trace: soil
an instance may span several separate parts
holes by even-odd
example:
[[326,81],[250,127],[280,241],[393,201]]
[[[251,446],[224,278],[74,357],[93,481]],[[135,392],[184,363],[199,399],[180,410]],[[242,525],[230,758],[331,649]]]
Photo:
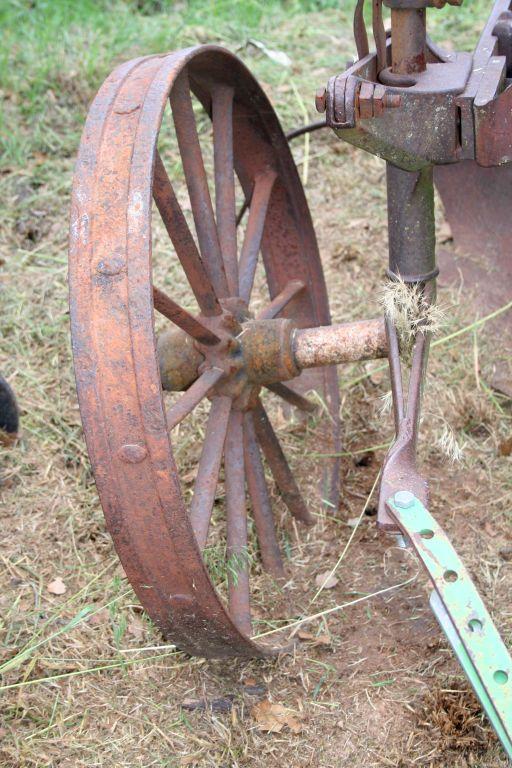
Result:
[[[8,236],[11,253],[22,251],[23,259],[8,264],[10,323],[6,336],[10,378],[21,406],[21,439],[5,449],[0,482],[2,533],[0,609],[1,662],[14,661],[2,678],[0,713],[0,765],[6,768],[98,766],[164,766],[369,768],[386,765],[395,768],[497,768],[508,764],[428,606],[429,585],[413,554],[375,527],[375,493],[361,516],[392,436],[392,418],[380,410],[390,382],[380,363],[351,365],[339,371],[343,436],[340,509],[325,509],[317,488],[320,419],[303,421],[269,400],[271,413],[305,497],[319,520],[314,528],[302,531],[292,524],[273,486],[272,493],[286,548],[288,581],[280,593],[255,564],[255,616],[264,630],[269,621],[298,618],[350,604],[300,626],[293,650],[269,661],[212,661],[190,658],[168,646],[144,614],[122,572],[105,527],[85,451],[73,383],[68,340],[65,275],[65,209],[44,217],[35,212]],[[495,341],[480,327],[432,350],[420,443],[423,471],[431,482],[432,510],[463,558],[507,644],[512,645],[512,512],[510,400],[488,387]],[[322,132],[311,137],[307,191],[322,254],[334,322],[378,314],[378,291],[384,277],[387,244],[383,164]],[[177,455],[188,494],[205,418],[201,409],[181,434]],[[447,319],[440,338],[475,321],[474,312],[454,287],[442,286],[439,298]],[[317,576],[332,568],[353,534],[353,539],[336,573],[337,583],[314,600]],[[292,150],[302,170],[306,146],[300,139]],[[65,583],[65,595],[47,590],[57,577]],[[453,462],[453,440],[462,450],[462,459]],[[440,206],[438,228],[444,232]],[[46,260],[41,242],[52,256]]]

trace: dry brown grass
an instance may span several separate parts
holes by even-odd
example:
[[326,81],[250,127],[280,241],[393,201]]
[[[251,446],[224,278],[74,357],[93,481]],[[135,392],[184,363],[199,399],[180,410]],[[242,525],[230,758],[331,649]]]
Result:
[[[272,628],[276,619],[292,619],[348,602],[409,580],[405,587],[353,605],[314,622],[298,635],[296,650],[270,662],[210,662],[190,658],[164,645],[132,595],[106,533],[83,443],[71,368],[66,297],[66,227],[72,160],[57,156],[49,170],[35,161],[1,179],[5,203],[1,237],[5,256],[2,367],[17,392],[22,410],[22,438],[16,446],[1,450],[2,544],[0,559],[0,663],[12,660],[0,687],[0,765],[10,768],[97,766],[135,767],[223,766],[418,767],[498,768],[507,764],[473,702],[466,692],[462,675],[428,608],[426,585],[413,558],[375,531],[375,497],[360,516],[392,435],[391,418],[379,414],[380,399],[390,386],[381,364],[353,365],[340,371],[341,415],[344,423],[341,509],[325,511],[316,487],[319,419],[290,421],[272,404],[273,416],[291,462],[319,523],[299,535],[273,491],[291,578],[281,595],[256,568],[256,614],[259,629]],[[475,385],[472,334],[465,334],[433,349],[420,449],[433,489],[433,511],[452,536],[509,645],[512,637],[512,563],[501,554],[511,542],[512,487],[509,456],[501,455],[499,447],[511,434],[511,405],[484,386],[493,358],[492,342],[478,329],[481,389]],[[385,189],[383,163],[322,134],[311,140],[308,189],[336,322],[376,314],[386,259]],[[332,73],[317,60],[314,48],[331,35],[332,16],[319,14],[304,21],[301,39],[292,20],[277,31],[290,50],[300,46],[292,74],[306,104],[315,85]],[[204,424],[204,412],[198,410],[179,436],[177,452],[187,494]],[[296,734],[286,724],[278,734],[262,731],[253,707],[264,699],[289,708],[300,725]],[[290,81],[279,72],[265,86],[290,126],[298,105]],[[446,334],[475,320],[469,306],[444,286],[439,295],[447,316]],[[310,604],[316,590],[315,576],[333,567],[352,533],[354,539],[337,571],[339,583]],[[464,447],[462,462],[448,469],[440,439],[447,424]],[[65,596],[52,595],[46,587],[58,575],[68,587]],[[293,147],[298,164],[303,164],[304,144]],[[222,568],[213,575],[223,585]],[[352,520],[361,517],[355,533]]]

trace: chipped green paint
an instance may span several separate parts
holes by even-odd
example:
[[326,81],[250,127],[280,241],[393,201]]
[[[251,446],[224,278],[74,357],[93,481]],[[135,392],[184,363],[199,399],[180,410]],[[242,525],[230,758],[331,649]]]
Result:
[[432,608],[508,755],[512,760],[512,659],[466,569],[441,527],[417,498],[406,508],[397,505],[393,496],[387,503],[388,508],[420,558],[435,588],[431,601]]

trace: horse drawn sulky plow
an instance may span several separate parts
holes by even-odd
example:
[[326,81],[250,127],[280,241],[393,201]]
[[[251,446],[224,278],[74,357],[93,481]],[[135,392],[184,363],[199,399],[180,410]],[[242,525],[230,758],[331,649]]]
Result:
[[[512,660],[462,563],[429,509],[428,483],[418,468],[416,456],[421,400],[431,334],[428,317],[434,303],[437,267],[434,218],[434,182],[439,188],[459,251],[457,269],[476,285],[482,304],[504,299],[512,284],[509,214],[512,197],[512,12],[510,0],[497,0],[474,53],[444,53],[427,37],[426,9],[445,5],[444,0],[382,0],[391,11],[391,31],[384,31],[381,0],[372,3],[375,52],[370,52],[363,13],[364,0],[357,0],[354,22],[358,61],[316,93],[316,105],[326,121],[339,138],[386,160],[389,232],[389,279],[418,296],[424,313],[417,323],[412,352],[405,357],[392,316],[331,325],[325,281],[308,207],[285,136],[263,91],[242,63],[222,47],[204,46],[136,59],[117,68],[106,80],[89,110],[76,168],[71,221],[70,280],[73,348],[80,405],[87,444],[107,524],[128,577],[145,609],[166,637],[187,653],[210,657],[263,657],[283,650],[256,639],[251,623],[251,559],[246,557],[249,527],[256,532],[261,567],[279,582],[284,570],[262,456],[291,515],[306,526],[314,521],[295,480],[260,395],[268,389],[291,406],[307,412],[314,407],[308,393],[315,391],[327,411],[333,454],[341,450],[336,364],[388,357],[397,435],[381,470],[378,522],[384,532],[402,534],[425,568],[434,586],[430,604],[507,752],[512,758]],[[186,503],[170,441],[202,401],[211,403],[190,502]],[[231,562],[224,599],[213,584],[204,560],[220,472],[224,478],[225,552]],[[159,286],[152,266],[153,200],[172,244],[174,274],[182,268],[191,296]],[[495,386],[510,394],[511,339],[501,325]],[[211,170],[205,162],[196,122],[199,104],[212,124]],[[180,162],[167,166],[158,144],[162,126],[172,126]],[[339,469],[336,458],[322,464],[324,492],[336,505]],[[257,273],[269,297],[254,313],[251,300]],[[175,187],[183,176],[188,194],[186,206]],[[163,391],[181,392],[166,410]],[[165,318],[167,326],[157,335],[154,318]],[[473,248],[479,253],[478,269],[468,254]],[[246,490],[253,514],[248,522]]]

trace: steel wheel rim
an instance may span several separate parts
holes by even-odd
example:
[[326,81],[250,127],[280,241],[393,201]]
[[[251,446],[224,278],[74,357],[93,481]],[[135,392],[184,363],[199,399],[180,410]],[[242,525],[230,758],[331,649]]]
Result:
[[[272,297],[281,291],[289,266],[277,267],[276,250],[282,252],[283,209],[294,209],[287,219],[301,222],[296,238],[307,255],[291,253],[298,266],[294,275],[309,280],[308,306],[301,304],[298,321],[305,325],[329,323],[326,292],[308,210],[285,139],[265,96],[240,61],[220,48],[207,46],[171,54],[135,60],[119,67],[106,81],[90,109],[77,162],[71,220],[70,271],[70,302],[75,369],[84,430],[102,506],[120,559],[139,599],[162,632],[186,652],[211,657],[268,655],[276,650],[253,642],[228,614],[210,580],[192,530],[179,483],[168,434],[156,358],[151,287],[151,225],[152,169],[157,138],[169,91],[184,69],[195,83],[197,95],[208,108],[208,82],[218,71],[231,73],[237,91],[251,107],[256,103],[253,131],[263,132],[278,165],[279,190],[266,221],[261,248]],[[301,377],[305,390],[321,381],[336,432],[338,405],[335,372],[329,369]],[[243,145],[252,138],[248,130],[237,143],[235,167],[247,195],[252,185],[251,166],[240,159],[256,158],[256,152],[244,152]],[[240,434],[240,417],[232,418],[234,434]],[[236,472],[228,482],[237,484]]]

